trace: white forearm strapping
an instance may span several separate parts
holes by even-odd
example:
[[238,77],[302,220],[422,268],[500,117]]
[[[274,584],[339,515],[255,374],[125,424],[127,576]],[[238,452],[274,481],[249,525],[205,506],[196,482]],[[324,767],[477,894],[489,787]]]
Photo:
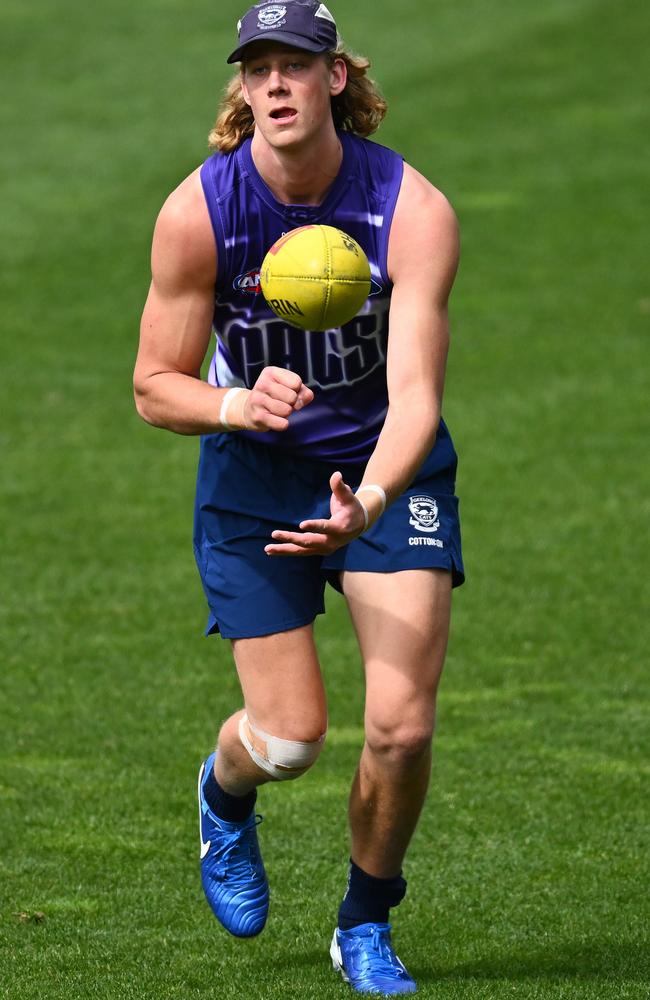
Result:
[[235,395],[245,390],[245,387],[233,387],[227,391],[223,397],[220,410],[219,421],[223,429],[227,431],[236,429],[229,424],[227,417],[229,407]]
[[359,493],[363,491],[371,491],[375,493],[380,497],[382,504],[380,512],[378,516],[379,518],[383,514],[386,508],[387,500],[386,494],[381,486],[374,484],[367,484],[359,487],[355,494],[355,496],[362,508],[364,516],[364,533],[369,525],[369,515],[367,507],[359,497]]

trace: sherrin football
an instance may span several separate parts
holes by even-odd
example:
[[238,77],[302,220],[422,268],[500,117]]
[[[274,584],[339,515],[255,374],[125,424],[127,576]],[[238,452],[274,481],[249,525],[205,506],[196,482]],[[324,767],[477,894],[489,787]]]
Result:
[[306,330],[320,331],[341,326],[353,318],[369,295],[371,284],[368,259],[359,244],[346,233],[334,227],[323,225],[307,225],[291,231],[283,236],[270,248],[263,261],[260,274],[261,289],[268,304],[276,314],[290,324]]

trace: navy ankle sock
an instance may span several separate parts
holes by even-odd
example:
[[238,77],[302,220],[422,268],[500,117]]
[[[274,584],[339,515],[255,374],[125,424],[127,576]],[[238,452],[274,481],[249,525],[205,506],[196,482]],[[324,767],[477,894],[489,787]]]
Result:
[[374,877],[365,872],[351,860],[347,892],[340,906],[338,918],[338,927],[344,931],[364,923],[387,923],[389,919],[389,910],[404,898],[407,883],[401,875],[386,879]]
[[243,796],[235,796],[227,793],[217,781],[212,768],[203,785],[203,795],[211,811],[220,818],[228,822],[242,822],[249,817],[254,807],[257,795],[254,789]]

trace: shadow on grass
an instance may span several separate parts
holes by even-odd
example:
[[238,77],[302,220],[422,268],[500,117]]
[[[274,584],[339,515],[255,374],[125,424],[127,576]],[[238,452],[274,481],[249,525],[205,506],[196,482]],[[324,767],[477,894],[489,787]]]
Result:
[[[409,970],[421,985],[468,980],[497,980],[550,982],[567,980],[584,981],[629,981],[650,984],[650,946],[635,942],[622,942],[618,943],[593,941],[585,944],[559,944],[549,943],[548,948],[493,955],[447,968],[409,965]],[[278,972],[300,968],[323,968],[327,958],[322,948],[275,957],[267,962],[268,968]]]
[[583,944],[549,942],[548,948],[492,955],[448,968],[410,968],[412,973],[419,982],[432,984],[442,981],[477,980],[547,981],[572,980],[582,981],[597,980],[624,980],[650,984],[650,945],[634,942],[591,941]]
[[277,971],[315,967],[321,968],[328,963],[327,948],[316,948],[309,951],[301,952],[294,952],[278,955],[265,961],[266,967]]

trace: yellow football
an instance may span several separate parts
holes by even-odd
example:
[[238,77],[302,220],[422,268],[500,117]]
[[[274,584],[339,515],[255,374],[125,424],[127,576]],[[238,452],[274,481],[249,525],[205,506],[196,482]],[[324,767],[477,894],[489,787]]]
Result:
[[307,225],[288,232],[271,247],[263,261],[260,274],[261,289],[268,304],[276,314],[290,324],[306,330],[320,331],[341,326],[355,316],[369,295],[371,285],[369,264],[365,253],[358,243],[346,233],[334,227],[323,225]]

